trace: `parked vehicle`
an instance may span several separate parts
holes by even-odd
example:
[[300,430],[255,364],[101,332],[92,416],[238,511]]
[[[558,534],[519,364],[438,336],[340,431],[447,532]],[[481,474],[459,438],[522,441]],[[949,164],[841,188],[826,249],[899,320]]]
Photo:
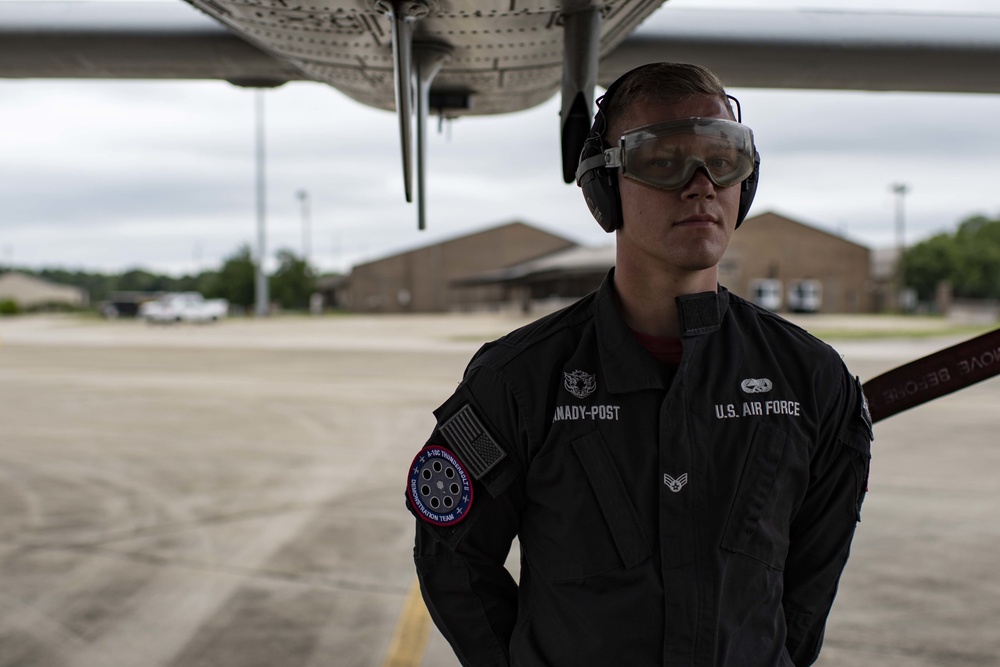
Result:
[[790,311],[800,313],[814,313],[820,310],[822,303],[822,283],[817,280],[798,280],[790,283],[787,296],[787,305]]
[[754,303],[767,309],[773,311],[778,311],[782,305],[782,282],[777,279],[757,279],[750,282],[750,300]]
[[199,292],[181,292],[179,293],[167,293],[154,300],[143,303],[139,310],[139,316],[149,322],[158,323],[183,322],[203,322],[216,321],[226,317],[228,310],[228,301],[224,299],[206,299]]

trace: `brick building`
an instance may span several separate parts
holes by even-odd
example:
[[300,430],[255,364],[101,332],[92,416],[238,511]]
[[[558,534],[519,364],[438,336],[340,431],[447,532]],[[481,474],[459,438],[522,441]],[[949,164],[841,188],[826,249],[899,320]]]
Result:
[[[748,218],[735,234],[720,267],[720,282],[737,294],[757,301],[762,291],[779,300],[776,305],[761,303],[778,311],[797,310],[836,313],[874,312],[875,308],[875,293],[871,275],[872,258],[870,249],[844,238],[771,212]],[[817,297],[812,303],[815,307],[796,307],[795,301],[804,290],[809,290]]]
[[461,286],[461,281],[472,276],[527,262],[576,245],[573,241],[520,222],[514,222],[355,266],[350,275],[344,301],[345,307],[356,312],[439,312],[486,307],[492,304],[505,304],[513,299],[508,286],[502,283]]

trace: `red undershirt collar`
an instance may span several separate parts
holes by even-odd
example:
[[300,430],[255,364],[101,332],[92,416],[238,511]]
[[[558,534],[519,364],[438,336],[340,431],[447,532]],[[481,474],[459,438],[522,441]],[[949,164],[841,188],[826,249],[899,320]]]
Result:
[[638,342],[656,359],[670,366],[679,366],[682,357],[683,349],[683,345],[680,337],[664,337],[649,335],[632,330],[632,332]]

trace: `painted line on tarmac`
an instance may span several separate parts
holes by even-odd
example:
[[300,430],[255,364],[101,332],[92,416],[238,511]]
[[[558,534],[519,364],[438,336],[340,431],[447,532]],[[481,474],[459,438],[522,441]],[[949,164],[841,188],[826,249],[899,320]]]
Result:
[[421,596],[418,580],[414,579],[409,591],[395,629],[391,644],[382,667],[418,667],[421,663],[429,635],[431,620]]

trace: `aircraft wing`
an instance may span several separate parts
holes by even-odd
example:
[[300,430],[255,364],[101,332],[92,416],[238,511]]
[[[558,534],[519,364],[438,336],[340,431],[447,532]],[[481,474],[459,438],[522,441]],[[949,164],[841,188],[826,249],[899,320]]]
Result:
[[289,63],[268,54],[225,29],[221,24],[180,2],[159,3],[143,2],[41,2],[37,1],[0,2],[0,78],[23,79],[49,78],[60,79],[219,79],[246,85],[274,85],[306,77]]
[[0,3],[0,78],[219,78],[236,82],[249,81],[313,80],[327,83],[365,105],[391,110],[396,106],[393,45],[394,19],[409,25],[414,43],[438,45],[450,51],[449,60],[435,78],[434,90],[455,93],[440,100],[450,114],[493,114],[521,110],[542,103],[559,90],[563,69],[563,38],[568,16],[588,12],[600,15],[599,37],[602,53],[611,50],[661,4],[663,0],[616,0],[606,12],[589,7],[589,2],[529,3],[470,0],[320,0],[306,4],[297,2],[249,2],[245,0],[185,0],[189,2],[44,2],[23,0]]
[[[293,10],[270,9],[242,36],[183,2],[48,2],[0,1],[0,78],[219,79],[246,85],[269,85],[298,80],[324,81],[363,102],[382,109],[394,109],[388,19],[357,1],[327,17],[325,29],[316,12],[298,18],[299,25],[311,16],[312,27],[286,28],[310,49],[287,47],[292,39],[261,27],[292,23]],[[1000,61],[1000,15],[915,14],[882,12],[675,9],[667,4],[601,52],[598,81],[604,85],[634,66],[659,60],[698,62],[718,72],[729,87],[788,88],[1000,93],[994,63]],[[435,31],[448,40],[451,32],[483,33],[480,45],[465,48],[487,52],[480,59],[489,76],[454,61],[445,65],[435,82],[434,90],[458,89],[473,94],[469,109],[448,109],[453,115],[511,112],[543,102],[559,90],[562,67],[562,38],[559,18],[552,14],[533,28],[499,25],[495,8],[452,19],[452,27]],[[526,35],[549,49],[548,58],[533,57],[534,65],[516,57]],[[486,79],[505,92],[486,104],[477,99]],[[527,86],[525,79],[534,80],[535,91],[509,95],[510,88]],[[350,38],[366,43],[370,53],[355,52]],[[256,4],[230,2],[249,16]],[[221,7],[223,0],[194,0]],[[345,37],[343,23],[351,25],[351,35]]]
[[1000,89],[995,63],[1000,62],[1000,14],[949,14],[802,10],[784,11],[675,9],[668,6],[661,9],[601,61],[600,82],[605,85],[632,67],[655,61],[695,62],[714,70],[731,87],[972,93],[999,93]]

